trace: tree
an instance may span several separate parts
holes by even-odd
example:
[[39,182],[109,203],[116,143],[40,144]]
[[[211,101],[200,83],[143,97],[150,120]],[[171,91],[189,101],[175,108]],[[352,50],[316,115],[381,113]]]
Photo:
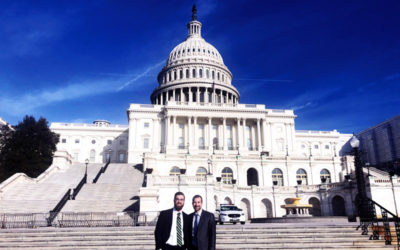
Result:
[[25,116],[22,122],[13,128],[16,130],[8,129],[3,126],[0,135],[0,182],[6,179],[16,173],[21,172],[31,177],[35,178],[48,168],[52,162],[54,153],[56,150],[56,145],[59,140],[59,135],[51,131],[48,126],[46,119],[41,117],[37,122],[33,116]]

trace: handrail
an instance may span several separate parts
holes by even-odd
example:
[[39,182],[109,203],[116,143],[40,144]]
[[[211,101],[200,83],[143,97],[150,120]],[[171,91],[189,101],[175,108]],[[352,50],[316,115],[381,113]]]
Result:
[[[364,201],[359,200],[357,206],[360,218],[360,224],[357,229],[362,228],[362,235],[368,235],[369,228],[373,229],[372,230],[372,235],[370,236],[370,240],[378,240],[382,232],[382,228],[383,226],[384,239],[386,245],[392,245],[392,232],[390,226],[390,222],[394,223],[397,242],[397,248],[400,248],[400,218],[385,208],[381,205],[366,196]],[[379,208],[381,213],[380,213],[382,218],[379,218],[378,219],[375,206]],[[391,218],[387,216],[390,214]],[[382,225],[379,224],[382,223]]]
[[107,164],[106,162],[105,166],[101,167],[100,171],[98,172],[96,176],[93,180],[92,183],[97,183],[97,182],[103,172],[104,174],[107,169],[110,163],[110,159],[108,159]]
[[68,189],[67,191],[55,207],[50,212],[50,214],[47,220],[48,226],[51,226],[53,221],[57,216],[66,203],[70,198],[71,189]]
[[75,196],[76,197],[83,186],[83,185],[87,183],[87,177],[85,174],[77,186],[73,189],[73,193],[71,199],[74,200],[75,200]]

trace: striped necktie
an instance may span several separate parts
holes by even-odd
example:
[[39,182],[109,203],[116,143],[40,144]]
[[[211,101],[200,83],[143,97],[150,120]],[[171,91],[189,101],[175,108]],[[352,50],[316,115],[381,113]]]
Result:
[[182,246],[182,228],[181,213],[177,213],[177,224],[176,228],[177,232],[177,244],[178,246]]

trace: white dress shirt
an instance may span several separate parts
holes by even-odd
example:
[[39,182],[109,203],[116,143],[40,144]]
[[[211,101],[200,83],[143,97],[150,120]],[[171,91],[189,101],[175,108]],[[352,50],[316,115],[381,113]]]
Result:
[[182,210],[178,212],[174,207],[173,209],[173,213],[172,222],[169,239],[167,240],[166,244],[173,246],[177,246],[177,225],[176,220],[177,222],[177,214],[180,213],[181,220],[182,240],[182,245],[184,245],[184,238],[183,229],[184,223],[183,212]]

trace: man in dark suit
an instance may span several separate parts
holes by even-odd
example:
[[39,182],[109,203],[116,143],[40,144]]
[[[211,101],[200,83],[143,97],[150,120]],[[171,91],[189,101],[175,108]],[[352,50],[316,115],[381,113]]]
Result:
[[189,215],[190,219],[189,219],[192,223],[192,231],[190,239],[190,245],[189,250],[215,250],[216,244],[216,227],[214,215],[211,213],[202,209],[202,205],[203,201],[201,195],[195,195],[192,200],[192,204],[195,212]]
[[189,216],[182,211],[183,205],[184,207],[185,197],[182,192],[177,192],[174,196],[174,208],[166,210],[160,212],[156,226],[155,233],[154,231],[155,236],[156,250],[162,249],[163,250],[184,250],[188,248],[190,239],[191,219],[190,221]]

